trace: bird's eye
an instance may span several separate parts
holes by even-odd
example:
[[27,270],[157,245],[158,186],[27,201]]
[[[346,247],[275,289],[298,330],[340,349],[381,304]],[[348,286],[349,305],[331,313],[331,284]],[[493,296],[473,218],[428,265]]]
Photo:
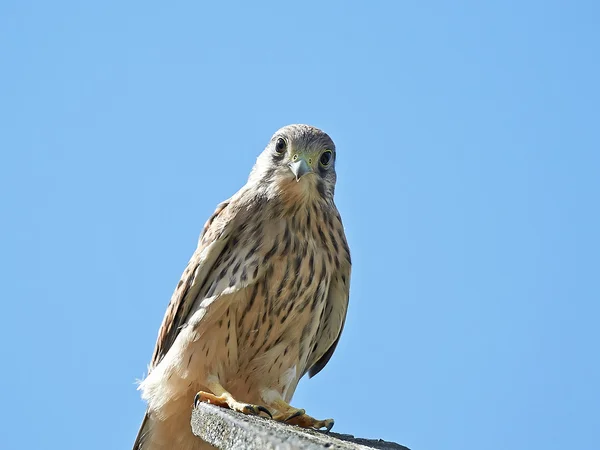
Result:
[[279,154],[281,154],[285,152],[287,146],[286,141],[282,138],[278,138],[276,142],[275,149],[275,151]]
[[320,158],[320,163],[323,167],[327,167],[331,163],[332,157],[333,156],[332,151],[329,150],[325,150],[327,151],[323,152]]

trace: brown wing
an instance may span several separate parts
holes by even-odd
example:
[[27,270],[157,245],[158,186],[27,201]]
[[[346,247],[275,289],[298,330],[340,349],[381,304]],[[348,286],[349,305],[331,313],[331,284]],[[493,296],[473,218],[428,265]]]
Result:
[[311,354],[308,373],[311,378],[321,371],[329,361],[333,354],[339,341],[343,328],[347,312],[349,297],[350,275],[351,269],[350,260],[343,263],[339,271],[335,274],[330,287],[326,304],[325,309],[324,319],[318,330],[317,346]]
[[161,325],[149,370],[154,369],[171,347],[187,318],[198,294],[212,267],[231,235],[232,222],[235,217],[235,210],[232,206],[232,202],[230,198],[218,206],[216,210],[206,223],[200,236],[198,246],[190,260],[172,296]]
[[145,440],[150,427],[149,416],[148,411],[146,411],[145,415],[135,440],[132,450],[141,450],[143,444]]

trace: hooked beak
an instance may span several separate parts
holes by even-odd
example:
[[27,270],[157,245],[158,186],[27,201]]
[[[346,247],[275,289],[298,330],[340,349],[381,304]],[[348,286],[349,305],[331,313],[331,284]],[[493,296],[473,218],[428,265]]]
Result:
[[301,154],[298,154],[296,160],[290,163],[289,162],[289,167],[292,172],[295,175],[297,183],[301,177],[309,173],[312,173],[313,171],[311,164],[307,161],[305,156]]

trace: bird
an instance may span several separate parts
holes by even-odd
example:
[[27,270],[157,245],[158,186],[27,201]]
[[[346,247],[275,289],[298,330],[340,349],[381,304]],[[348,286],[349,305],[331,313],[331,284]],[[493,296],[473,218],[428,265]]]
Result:
[[208,445],[192,434],[190,423],[193,405],[203,401],[246,414],[259,415],[306,428],[331,430],[333,419],[318,420],[290,403],[299,381],[307,373],[311,378],[322,370],[334,353],[343,330],[348,308],[351,270],[351,256],[340,214],[334,202],[337,152],[334,142],[324,131],[310,125],[292,124],[277,130],[258,157],[244,186],[230,198],[219,204],[204,226],[196,248],[173,293],[163,319],[146,378],[137,386],[148,406],[134,445],[134,450],[203,449]]

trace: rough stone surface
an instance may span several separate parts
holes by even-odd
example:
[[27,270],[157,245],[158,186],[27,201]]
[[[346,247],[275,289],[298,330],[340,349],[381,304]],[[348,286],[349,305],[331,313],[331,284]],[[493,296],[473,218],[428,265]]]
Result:
[[191,422],[193,433],[221,450],[236,450],[240,449],[255,450],[293,450],[297,449],[320,450],[324,449],[337,450],[365,450],[369,449],[388,450],[409,450],[408,448],[398,444],[381,440],[375,440],[358,438],[348,435],[333,433],[327,433],[304,429],[294,426],[280,423],[267,418],[245,415],[226,409],[200,402],[193,412]]

